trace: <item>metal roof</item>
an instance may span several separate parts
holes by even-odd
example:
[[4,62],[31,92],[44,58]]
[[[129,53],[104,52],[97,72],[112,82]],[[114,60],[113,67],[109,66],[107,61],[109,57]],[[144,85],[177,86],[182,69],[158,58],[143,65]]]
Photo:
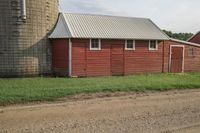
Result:
[[190,42],[176,39],[172,38],[170,38],[170,40],[175,42],[182,43],[188,45],[199,47],[200,47],[200,44]]
[[149,19],[145,18],[137,18],[125,17],[109,16],[99,15],[83,14],[61,13],[57,25],[55,29],[49,38],[90,38],[111,39],[139,39],[152,40],[150,39],[159,40],[169,40],[169,37]]

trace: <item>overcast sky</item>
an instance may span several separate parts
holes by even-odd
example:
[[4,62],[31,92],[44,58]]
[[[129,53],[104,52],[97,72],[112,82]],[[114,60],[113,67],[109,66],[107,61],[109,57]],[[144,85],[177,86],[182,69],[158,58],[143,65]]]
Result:
[[200,30],[200,0],[60,0],[60,11],[74,13],[82,13],[99,14],[110,15],[121,16],[140,17],[144,17],[149,18],[155,22],[160,28],[173,31],[174,32],[192,32],[194,33]]

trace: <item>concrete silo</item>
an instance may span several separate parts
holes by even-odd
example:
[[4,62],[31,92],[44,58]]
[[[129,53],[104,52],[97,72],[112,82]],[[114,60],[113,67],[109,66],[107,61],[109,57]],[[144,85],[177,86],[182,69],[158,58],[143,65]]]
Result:
[[0,77],[25,76],[29,76],[49,74],[51,73],[51,48],[48,36],[51,32],[55,25],[57,21],[58,13],[58,4],[59,4],[58,0],[1,0],[0,5]]

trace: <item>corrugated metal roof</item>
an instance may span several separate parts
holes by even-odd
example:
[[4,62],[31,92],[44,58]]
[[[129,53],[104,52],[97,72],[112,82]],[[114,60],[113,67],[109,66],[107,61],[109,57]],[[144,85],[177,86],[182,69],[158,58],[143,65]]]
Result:
[[60,14],[59,17],[57,24],[54,30],[50,36],[48,37],[51,38],[67,38],[72,37],[71,33],[65,20],[64,16]]
[[84,14],[75,14],[68,13],[64,14],[61,14],[60,17],[59,21],[54,31],[51,35],[50,38],[91,38],[112,39],[142,39],[149,40],[153,39],[158,40],[167,40],[169,39],[167,35],[160,30],[150,19],[142,18],[119,17],[113,16],[94,15]]

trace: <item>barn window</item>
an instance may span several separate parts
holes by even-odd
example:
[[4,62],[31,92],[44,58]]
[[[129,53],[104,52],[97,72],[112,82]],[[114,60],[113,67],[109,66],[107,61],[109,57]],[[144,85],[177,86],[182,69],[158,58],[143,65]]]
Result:
[[101,50],[101,40],[99,39],[91,39],[90,42],[90,50]]
[[188,54],[190,57],[194,57],[194,48],[189,48],[188,50]]
[[126,40],[125,45],[125,50],[135,50],[135,40]]
[[158,50],[158,45],[156,40],[150,40],[149,43],[149,50]]

